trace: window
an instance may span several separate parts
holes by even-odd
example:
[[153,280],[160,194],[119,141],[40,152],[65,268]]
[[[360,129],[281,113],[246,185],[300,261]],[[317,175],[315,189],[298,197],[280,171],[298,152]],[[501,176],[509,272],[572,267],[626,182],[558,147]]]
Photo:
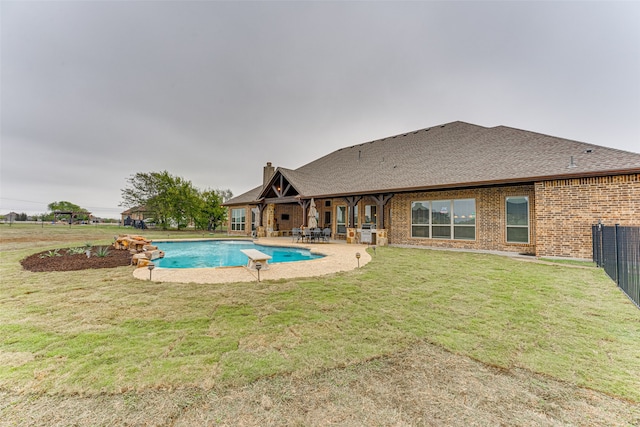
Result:
[[231,231],[245,231],[246,212],[246,208],[240,208],[238,209],[232,209],[231,218]]
[[463,240],[475,240],[476,222],[475,199],[461,199],[457,200],[445,200],[412,202],[411,237],[422,238],[446,239]]
[[475,240],[475,218],[476,214],[475,209],[475,199],[462,199],[460,200],[453,200],[454,239],[459,240]]
[[325,211],[324,214],[324,225],[325,227],[329,227],[331,224],[331,212],[329,211]]
[[445,201],[435,201],[431,202],[432,206],[432,238],[451,239],[451,203],[450,199]]
[[340,234],[346,234],[346,210],[347,212],[346,206],[338,206],[337,209],[337,215],[336,219],[337,227],[337,233]]
[[529,243],[529,202],[527,196],[520,196],[516,197],[506,197],[506,237],[507,243]]
[[429,202],[412,202],[412,237],[430,237],[429,229],[430,219],[430,211]]
[[366,224],[371,224],[375,225],[376,224],[377,216],[377,211],[376,213],[377,206],[375,205],[365,205],[365,209],[364,222]]

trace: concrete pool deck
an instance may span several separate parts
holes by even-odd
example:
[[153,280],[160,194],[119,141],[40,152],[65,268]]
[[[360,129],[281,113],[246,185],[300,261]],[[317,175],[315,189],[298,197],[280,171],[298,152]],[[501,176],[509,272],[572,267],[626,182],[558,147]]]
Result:
[[[269,264],[269,269],[260,271],[260,280],[272,280],[320,276],[355,269],[359,266],[355,253],[361,253],[360,266],[364,266],[372,259],[366,250],[368,245],[352,244],[347,244],[343,241],[333,241],[326,243],[294,243],[290,237],[279,237],[277,238],[261,238],[254,240],[255,243],[267,246],[281,246],[310,249],[312,253],[322,254],[326,256],[314,260],[282,263]],[[257,281],[257,271],[243,267],[232,267],[177,269],[155,268],[152,272],[152,280],[159,282],[198,283],[219,283],[250,282]],[[134,269],[133,276],[138,279],[149,280],[149,270],[143,267]]]

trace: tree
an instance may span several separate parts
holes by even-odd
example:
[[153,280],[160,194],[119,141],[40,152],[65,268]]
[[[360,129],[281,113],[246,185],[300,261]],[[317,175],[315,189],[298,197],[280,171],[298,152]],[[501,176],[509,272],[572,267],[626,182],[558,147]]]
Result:
[[51,211],[80,212],[86,210],[79,206],[70,202],[66,201],[56,201],[51,203],[46,207]]
[[224,200],[224,195],[231,194],[230,190],[207,190],[200,193],[200,208],[198,214],[194,217],[194,221],[197,227],[202,229],[206,229],[209,231],[215,231],[218,226],[226,220],[227,210],[225,207],[221,206]]
[[73,219],[88,220],[89,214],[78,214],[82,212],[87,212],[85,209],[73,203],[66,201],[55,201],[51,203],[46,207],[52,212],[59,212],[74,213],[70,214],[69,223],[73,222]]
[[179,229],[187,227],[192,221],[196,227],[204,229],[213,229],[225,219],[227,210],[220,206],[225,197],[232,197],[231,190],[209,190],[201,192],[193,186],[191,182],[181,177],[174,176],[165,171],[161,172],[137,173],[128,179],[128,187],[122,190],[122,206],[131,207],[144,206],[146,211],[153,212],[157,224],[166,229],[171,225],[176,225]]
[[121,190],[123,201],[121,205],[129,208],[139,206],[144,206],[147,211],[153,212],[157,224],[161,225],[164,230],[168,227],[171,214],[171,200],[172,196],[171,192],[175,179],[166,171],[161,172],[137,173],[133,175],[127,180],[129,187]]

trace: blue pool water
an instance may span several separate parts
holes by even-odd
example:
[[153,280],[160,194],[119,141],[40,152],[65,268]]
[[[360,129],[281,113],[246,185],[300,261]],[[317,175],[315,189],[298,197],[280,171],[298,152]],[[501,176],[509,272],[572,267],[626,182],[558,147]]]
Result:
[[323,256],[313,254],[307,249],[299,248],[277,247],[258,245],[248,241],[239,241],[221,240],[209,241],[186,241],[164,242],[152,242],[158,249],[165,252],[165,257],[153,261],[157,267],[168,268],[203,268],[233,266],[243,266],[247,264],[248,258],[239,250],[244,249],[255,249],[273,257],[268,263],[277,263],[310,260],[319,258]]

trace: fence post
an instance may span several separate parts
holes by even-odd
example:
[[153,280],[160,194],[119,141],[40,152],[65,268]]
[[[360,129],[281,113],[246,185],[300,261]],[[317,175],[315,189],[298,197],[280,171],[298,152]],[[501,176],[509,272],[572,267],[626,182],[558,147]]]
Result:
[[616,248],[615,252],[616,270],[616,276],[615,281],[618,286],[620,285],[620,277],[619,275],[620,267],[619,263],[620,257],[619,258],[620,251],[618,235],[620,224],[615,224],[614,235],[615,248]]
[[598,220],[598,224],[592,225],[592,233],[593,255],[593,260],[598,267],[604,267],[604,260],[603,237],[603,224],[601,220]]

